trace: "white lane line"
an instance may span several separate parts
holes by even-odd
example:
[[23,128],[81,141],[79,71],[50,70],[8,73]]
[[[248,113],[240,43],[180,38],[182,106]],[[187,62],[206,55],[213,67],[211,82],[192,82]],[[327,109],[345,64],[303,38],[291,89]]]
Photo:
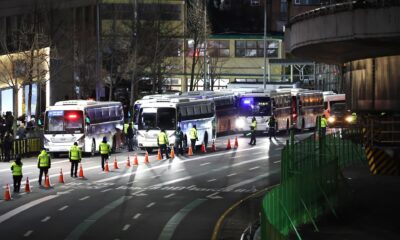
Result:
[[282,162],[280,160],[279,161],[275,161],[272,163],[277,163]]
[[181,172],[186,170],[184,169],[179,169],[174,172]]
[[62,211],[63,211],[70,206],[66,205],[64,206],[57,210]]
[[236,173],[233,173],[228,175],[226,176],[229,177],[237,175]]
[[155,205],[157,203],[153,202],[149,204],[145,207],[149,208]]
[[85,197],[78,199],[81,201],[83,201],[91,197],[89,196],[85,196]]
[[277,170],[272,170],[272,171],[258,176],[253,178],[242,181],[239,183],[228,186],[223,189],[223,191],[231,191],[242,186],[249,184],[267,177],[271,175],[276,173],[277,172],[281,170],[279,169],[275,169]]
[[25,237],[29,237],[33,232],[33,230],[30,230],[26,232],[23,236]]
[[134,215],[133,219],[138,219],[141,215],[141,213],[138,213]]
[[261,167],[258,166],[256,167],[250,168],[249,171],[252,171],[257,169]]
[[170,194],[163,197],[165,198],[169,198],[175,195],[173,192],[172,194]]
[[156,175],[152,177],[153,179],[161,177],[161,175]]
[[202,166],[203,166],[211,164],[210,162],[206,162],[208,163],[203,163],[199,165]]
[[105,189],[100,192],[107,192],[112,190],[112,188],[107,188],[109,189]]
[[212,182],[218,180],[216,179],[211,179],[206,182]]
[[284,148],[282,147],[278,147],[280,148],[275,148],[275,150],[282,150]]
[[49,216],[45,217],[45,218],[40,221],[42,222],[48,222],[46,221],[50,220],[50,218],[52,217]]
[[122,231],[125,231],[129,229],[130,225],[131,224],[127,224],[123,227]]
[[50,195],[36,200],[23,205],[4,214],[0,216],[0,223],[1,223],[24,211],[42,203],[50,200],[57,197],[62,196],[60,195]]

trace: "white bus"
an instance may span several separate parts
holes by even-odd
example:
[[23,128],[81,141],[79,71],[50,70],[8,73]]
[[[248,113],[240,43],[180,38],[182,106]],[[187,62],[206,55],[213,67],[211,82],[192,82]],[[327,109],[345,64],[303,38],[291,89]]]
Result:
[[342,104],[346,104],[346,101],[345,94],[338,94],[328,91],[330,92],[323,92],[324,106],[324,113],[327,119],[328,118],[330,117],[331,110],[333,105],[338,103]]
[[157,148],[157,138],[160,130],[164,129],[169,139],[169,144],[173,145],[175,140],[174,133],[179,125],[188,138],[188,130],[194,125],[196,125],[198,133],[198,140],[195,145],[207,144],[216,137],[215,108],[214,101],[209,99],[202,99],[184,98],[179,98],[165,99],[161,98],[141,103],[138,114],[138,128],[136,137],[138,146],[140,149],[150,151]]
[[60,153],[65,153],[69,151],[74,142],[78,142],[78,147],[85,153],[90,153],[93,155],[98,151],[98,147],[104,136],[115,150],[115,134],[118,129],[123,130],[124,117],[123,108],[121,102],[101,102],[82,100],[70,100],[57,102],[52,106],[48,107],[45,114],[44,127],[44,146],[46,150],[56,156]]

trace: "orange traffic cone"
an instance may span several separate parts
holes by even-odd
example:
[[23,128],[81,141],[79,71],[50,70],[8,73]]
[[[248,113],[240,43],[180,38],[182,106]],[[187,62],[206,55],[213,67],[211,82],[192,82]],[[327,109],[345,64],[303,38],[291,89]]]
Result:
[[171,148],[170,157],[173,158],[175,157],[174,149],[173,147]]
[[235,137],[234,148],[237,149],[238,147],[238,139],[236,135]]
[[161,151],[159,147],[158,151],[157,160],[162,160]]
[[82,164],[80,164],[79,175],[80,178],[84,178],[84,176]]
[[25,191],[26,193],[30,193],[31,191],[28,177],[26,178]]
[[135,153],[134,161],[134,165],[138,166],[139,165],[138,160],[137,154]]
[[131,166],[129,154],[128,156],[126,166],[129,167]]
[[103,171],[108,172],[109,172],[109,168],[108,161],[106,161],[105,166],[105,170]]
[[146,150],[145,156],[144,163],[147,163],[145,164],[149,163],[149,156],[147,151]]
[[51,187],[49,176],[46,174],[45,178],[45,182],[44,186],[47,188]]
[[212,152],[216,152],[216,148],[215,143],[213,140],[211,150]]
[[62,169],[60,169],[59,183],[64,183],[64,181]]
[[5,192],[4,196],[4,200],[6,201],[10,201],[11,199],[11,194],[9,184],[8,185],[7,183]]
[[114,169],[120,169],[118,167],[118,163],[116,158],[115,156],[114,165]]
[[188,151],[188,156],[192,156],[193,155],[193,151],[191,146],[189,146]]
[[201,152],[204,153],[206,152],[206,148],[204,142],[201,147]]
[[231,149],[231,145],[230,140],[228,137],[228,141],[226,149],[228,150]]

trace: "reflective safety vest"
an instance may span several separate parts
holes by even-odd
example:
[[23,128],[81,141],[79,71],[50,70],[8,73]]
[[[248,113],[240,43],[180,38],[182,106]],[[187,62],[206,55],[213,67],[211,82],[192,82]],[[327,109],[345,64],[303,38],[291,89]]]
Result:
[[158,135],[158,144],[167,144],[169,143],[166,133],[162,132],[161,131]]
[[255,131],[257,126],[257,121],[252,121],[251,126]]
[[50,165],[50,160],[49,156],[45,150],[43,150],[38,157],[39,168],[40,167],[49,167]]
[[197,129],[195,128],[191,128],[189,131],[189,135],[190,139],[197,139],[198,137],[197,133]]
[[15,176],[22,176],[22,164],[20,165],[16,164],[16,162],[13,162],[11,166],[12,170],[12,175]]
[[107,143],[101,142],[99,146],[100,155],[101,154],[109,154],[110,150],[110,145]]
[[321,117],[321,128],[326,128],[328,123],[326,118],[325,117]]
[[128,131],[129,124],[125,123],[124,126],[124,133],[125,135],[129,132]]
[[78,146],[73,145],[70,150],[69,152],[69,156],[71,160],[76,160],[74,161],[81,160],[81,151]]

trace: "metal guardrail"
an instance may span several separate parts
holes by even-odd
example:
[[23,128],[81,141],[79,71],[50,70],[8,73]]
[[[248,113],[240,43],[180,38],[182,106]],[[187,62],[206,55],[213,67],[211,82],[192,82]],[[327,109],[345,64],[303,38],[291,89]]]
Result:
[[[12,146],[11,148],[10,157],[11,159],[15,159],[16,155],[19,155],[24,157],[30,154],[38,153],[41,149],[41,142],[40,138],[27,138],[23,139],[17,139],[13,140]],[[1,144],[0,153],[0,161],[4,161],[5,157],[5,151],[3,147],[3,144]]]

